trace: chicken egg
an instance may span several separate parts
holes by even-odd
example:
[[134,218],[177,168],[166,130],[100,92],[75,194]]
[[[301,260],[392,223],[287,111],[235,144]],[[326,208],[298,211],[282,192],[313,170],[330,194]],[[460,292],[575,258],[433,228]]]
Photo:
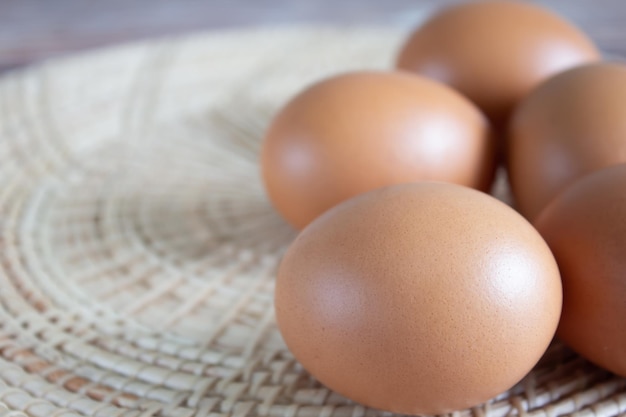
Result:
[[545,351],[554,335],[561,311],[562,291],[558,268],[549,248],[534,228],[520,215],[508,206],[484,193],[449,183],[422,182],[392,186],[372,191],[349,200],[327,211],[303,230],[288,250],[279,268],[275,296],[276,319],[288,348],[309,372],[325,385],[353,400],[371,407],[405,414],[441,414],[477,405],[508,389],[528,373]]
[[276,116],[266,134],[262,150],[262,171],[266,189],[272,204],[292,226],[300,229],[329,208],[355,195],[388,185],[426,180],[446,181],[486,190],[490,188],[494,173],[494,146],[488,121],[472,103],[450,88],[428,79],[400,72],[370,72],[365,71],[339,75],[310,86],[292,99]]
[[413,33],[402,48],[397,61],[398,68],[412,71],[450,85],[468,97],[482,109],[498,127],[503,126],[516,103],[541,81],[561,71],[599,58],[599,52],[593,43],[585,34],[562,18],[538,6],[519,1],[490,1],[465,2],[446,8],[435,14]]
[[626,165],[620,164],[596,172],[577,181],[556,197],[545,209],[537,219],[536,226],[553,251],[562,275],[564,295],[562,316],[558,330],[559,337],[586,358],[615,373],[626,377],[626,256]]
[[576,180],[596,170],[626,161],[626,65],[605,62],[581,66],[559,74],[543,83],[520,104],[512,118],[508,136],[508,162],[510,183],[519,211],[531,220],[561,191]]

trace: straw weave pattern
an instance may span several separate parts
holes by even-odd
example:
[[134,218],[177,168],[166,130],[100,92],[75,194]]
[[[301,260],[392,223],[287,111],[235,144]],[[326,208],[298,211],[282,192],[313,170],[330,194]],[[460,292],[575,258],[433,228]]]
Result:
[[[306,373],[286,349],[274,322],[272,298],[276,263],[295,233],[272,211],[259,180],[258,153],[262,133],[275,110],[299,88],[323,76],[355,68],[388,69],[402,33],[376,29],[305,28],[205,34],[120,47],[42,65],[7,75],[0,82],[0,417],[152,417],[261,416],[284,417],[358,417],[388,415],[356,404],[322,386]],[[626,414],[626,381],[590,364],[556,343],[535,370],[512,390],[475,409],[454,413],[461,416],[617,416]],[[501,177],[500,195],[507,194]]]

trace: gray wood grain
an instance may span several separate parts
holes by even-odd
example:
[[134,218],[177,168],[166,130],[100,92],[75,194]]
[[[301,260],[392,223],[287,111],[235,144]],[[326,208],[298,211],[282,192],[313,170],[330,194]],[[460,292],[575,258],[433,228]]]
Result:
[[[419,22],[437,6],[456,0],[207,0],[7,0],[0,0],[0,70],[18,67],[50,57],[96,47],[157,36],[178,34],[192,31],[239,27],[304,24],[308,23],[346,25],[384,25],[408,29]],[[584,29],[611,55],[626,56],[626,0],[539,0],[534,2],[547,6],[569,18]]]

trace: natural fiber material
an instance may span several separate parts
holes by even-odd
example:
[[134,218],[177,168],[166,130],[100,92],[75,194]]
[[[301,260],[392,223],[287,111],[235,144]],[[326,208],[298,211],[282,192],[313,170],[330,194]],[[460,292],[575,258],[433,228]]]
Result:
[[[257,156],[261,134],[274,110],[298,88],[325,75],[355,68],[388,68],[400,38],[398,33],[375,30],[299,29],[288,30],[222,33],[134,45],[53,63],[6,76],[0,86],[0,417],[35,416],[201,417],[210,416],[359,417],[385,414],[356,405],[321,386],[299,366],[286,349],[274,323],[272,298],[274,273],[282,251],[295,234],[271,210],[260,183]],[[519,385],[488,404],[457,414],[498,417],[512,415],[553,416],[574,413],[607,417],[626,412],[626,381],[599,369],[557,344],[552,347],[540,365]]]

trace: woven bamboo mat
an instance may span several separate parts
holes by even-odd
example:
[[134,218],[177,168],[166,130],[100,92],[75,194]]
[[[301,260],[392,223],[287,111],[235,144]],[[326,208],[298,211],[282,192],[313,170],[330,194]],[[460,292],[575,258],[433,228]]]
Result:
[[[273,31],[225,32],[132,45],[43,65],[5,76],[0,85],[0,417],[37,416],[197,417],[206,416],[356,417],[385,415],[351,402],[321,386],[301,368],[286,349],[274,323],[272,303],[273,279],[277,262],[294,233],[271,211],[259,179],[257,156],[261,134],[274,110],[303,85],[329,74],[356,68],[388,68],[402,34],[381,30],[285,29]],[[554,416],[567,414],[613,416],[626,412],[626,382],[591,365],[556,343],[533,373],[512,390],[475,409],[458,412],[457,416]]]

